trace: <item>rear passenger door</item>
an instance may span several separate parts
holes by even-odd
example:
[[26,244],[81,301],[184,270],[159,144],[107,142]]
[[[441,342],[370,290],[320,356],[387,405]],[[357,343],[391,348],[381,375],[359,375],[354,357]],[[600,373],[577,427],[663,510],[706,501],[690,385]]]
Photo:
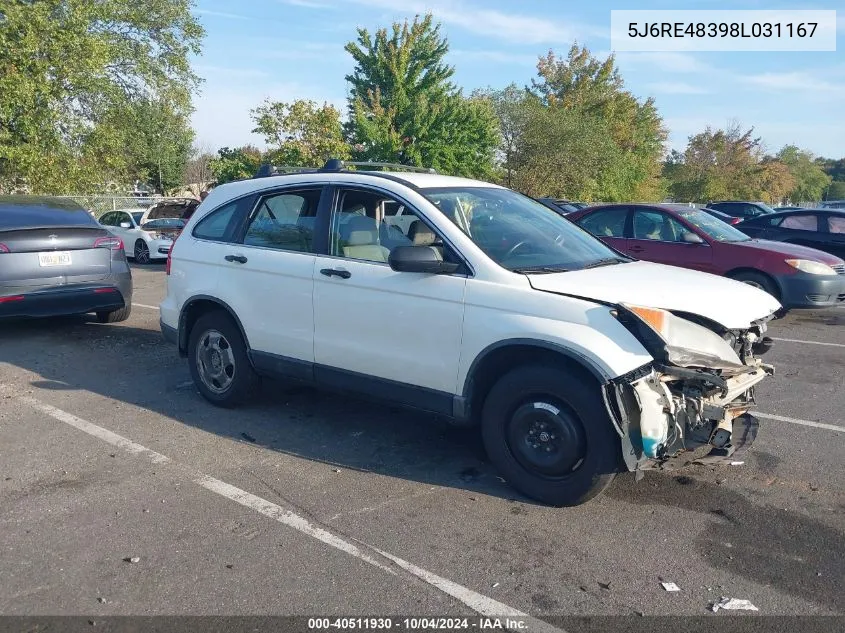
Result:
[[815,213],[799,213],[788,215],[779,225],[779,231],[782,241],[823,250],[826,242],[825,228],[819,215]]
[[823,249],[845,260],[845,215],[825,214],[827,222],[828,232],[827,237],[827,246]]
[[236,311],[246,334],[256,367],[260,369],[309,377],[313,360],[313,274],[318,233],[315,227],[323,186],[301,186],[293,188],[266,192],[256,197],[234,243],[229,245],[221,257],[217,294]]
[[[461,340],[467,271],[450,275],[419,274],[393,271],[387,262],[391,249],[401,245],[430,246],[439,250],[448,261],[456,257],[438,234],[414,208],[390,194],[376,189],[339,187],[335,196],[330,227],[329,254],[317,256],[314,271],[314,330],[315,378],[323,383],[409,404],[432,411],[450,413],[456,386]],[[394,221],[397,215],[404,219],[400,222]]]
[[713,259],[712,248],[707,242],[699,243],[691,243],[683,241],[683,235],[692,231],[678,220],[670,215],[657,209],[635,208],[633,213],[632,232],[628,250],[629,254],[642,260],[704,271],[713,273]]

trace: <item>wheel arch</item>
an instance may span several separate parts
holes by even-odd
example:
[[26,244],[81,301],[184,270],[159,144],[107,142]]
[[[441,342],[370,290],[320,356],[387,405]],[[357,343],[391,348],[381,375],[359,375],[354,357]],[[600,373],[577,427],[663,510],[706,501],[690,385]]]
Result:
[[784,290],[779,281],[776,277],[766,272],[756,268],[744,266],[745,267],[738,267],[730,270],[724,273],[724,276],[731,278],[738,274],[745,273],[751,273],[762,276],[769,280],[778,291],[778,297],[775,298],[779,300],[783,295]]
[[596,380],[598,386],[604,385],[611,379],[597,363],[583,354],[557,343],[535,339],[523,338],[517,338],[500,341],[490,345],[481,351],[472,362],[463,383],[461,395],[462,411],[457,412],[459,417],[471,423],[477,423],[480,410],[487,395],[495,382],[506,372],[518,366],[530,364],[546,364],[562,366],[571,371],[575,371]]
[[184,304],[180,313],[178,328],[178,348],[180,355],[186,356],[191,331],[197,320],[203,315],[215,310],[223,311],[231,318],[236,325],[245,343],[247,350],[251,350],[249,341],[242,323],[233,309],[225,302],[215,297],[207,295],[196,295],[187,300]]

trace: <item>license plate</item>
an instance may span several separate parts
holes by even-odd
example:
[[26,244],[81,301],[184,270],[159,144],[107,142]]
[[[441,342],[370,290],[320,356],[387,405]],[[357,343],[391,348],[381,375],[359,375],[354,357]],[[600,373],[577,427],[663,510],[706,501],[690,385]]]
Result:
[[68,266],[72,264],[71,252],[47,252],[38,254],[39,264],[41,267],[45,267]]

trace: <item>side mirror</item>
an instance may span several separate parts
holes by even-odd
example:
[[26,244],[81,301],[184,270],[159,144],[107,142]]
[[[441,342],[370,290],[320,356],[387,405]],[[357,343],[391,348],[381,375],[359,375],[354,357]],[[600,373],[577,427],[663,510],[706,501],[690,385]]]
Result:
[[400,246],[394,248],[390,253],[388,262],[392,270],[399,272],[434,274],[453,274],[459,269],[459,264],[443,261],[440,255],[434,248],[427,246]]
[[132,225],[131,224],[130,222],[121,222],[119,226],[124,229],[130,229]]
[[695,233],[691,232],[685,232],[682,237],[682,242],[690,244],[704,244],[705,242],[700,236]]

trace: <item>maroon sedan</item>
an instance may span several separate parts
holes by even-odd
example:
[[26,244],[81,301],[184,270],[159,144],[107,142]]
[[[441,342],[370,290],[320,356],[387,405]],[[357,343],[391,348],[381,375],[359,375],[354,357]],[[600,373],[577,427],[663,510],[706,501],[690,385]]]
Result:
[[762,288],[777,298],[785,308],[813,308],[833,306],[845,302],[845,263],[842,259],[814,249],[786,243],[752,239],[735,228],[700,210],[680,204],[615,204],[592,207],[569,214],[568,218],[617,250],[637,259],[689,268],[726,276]]

